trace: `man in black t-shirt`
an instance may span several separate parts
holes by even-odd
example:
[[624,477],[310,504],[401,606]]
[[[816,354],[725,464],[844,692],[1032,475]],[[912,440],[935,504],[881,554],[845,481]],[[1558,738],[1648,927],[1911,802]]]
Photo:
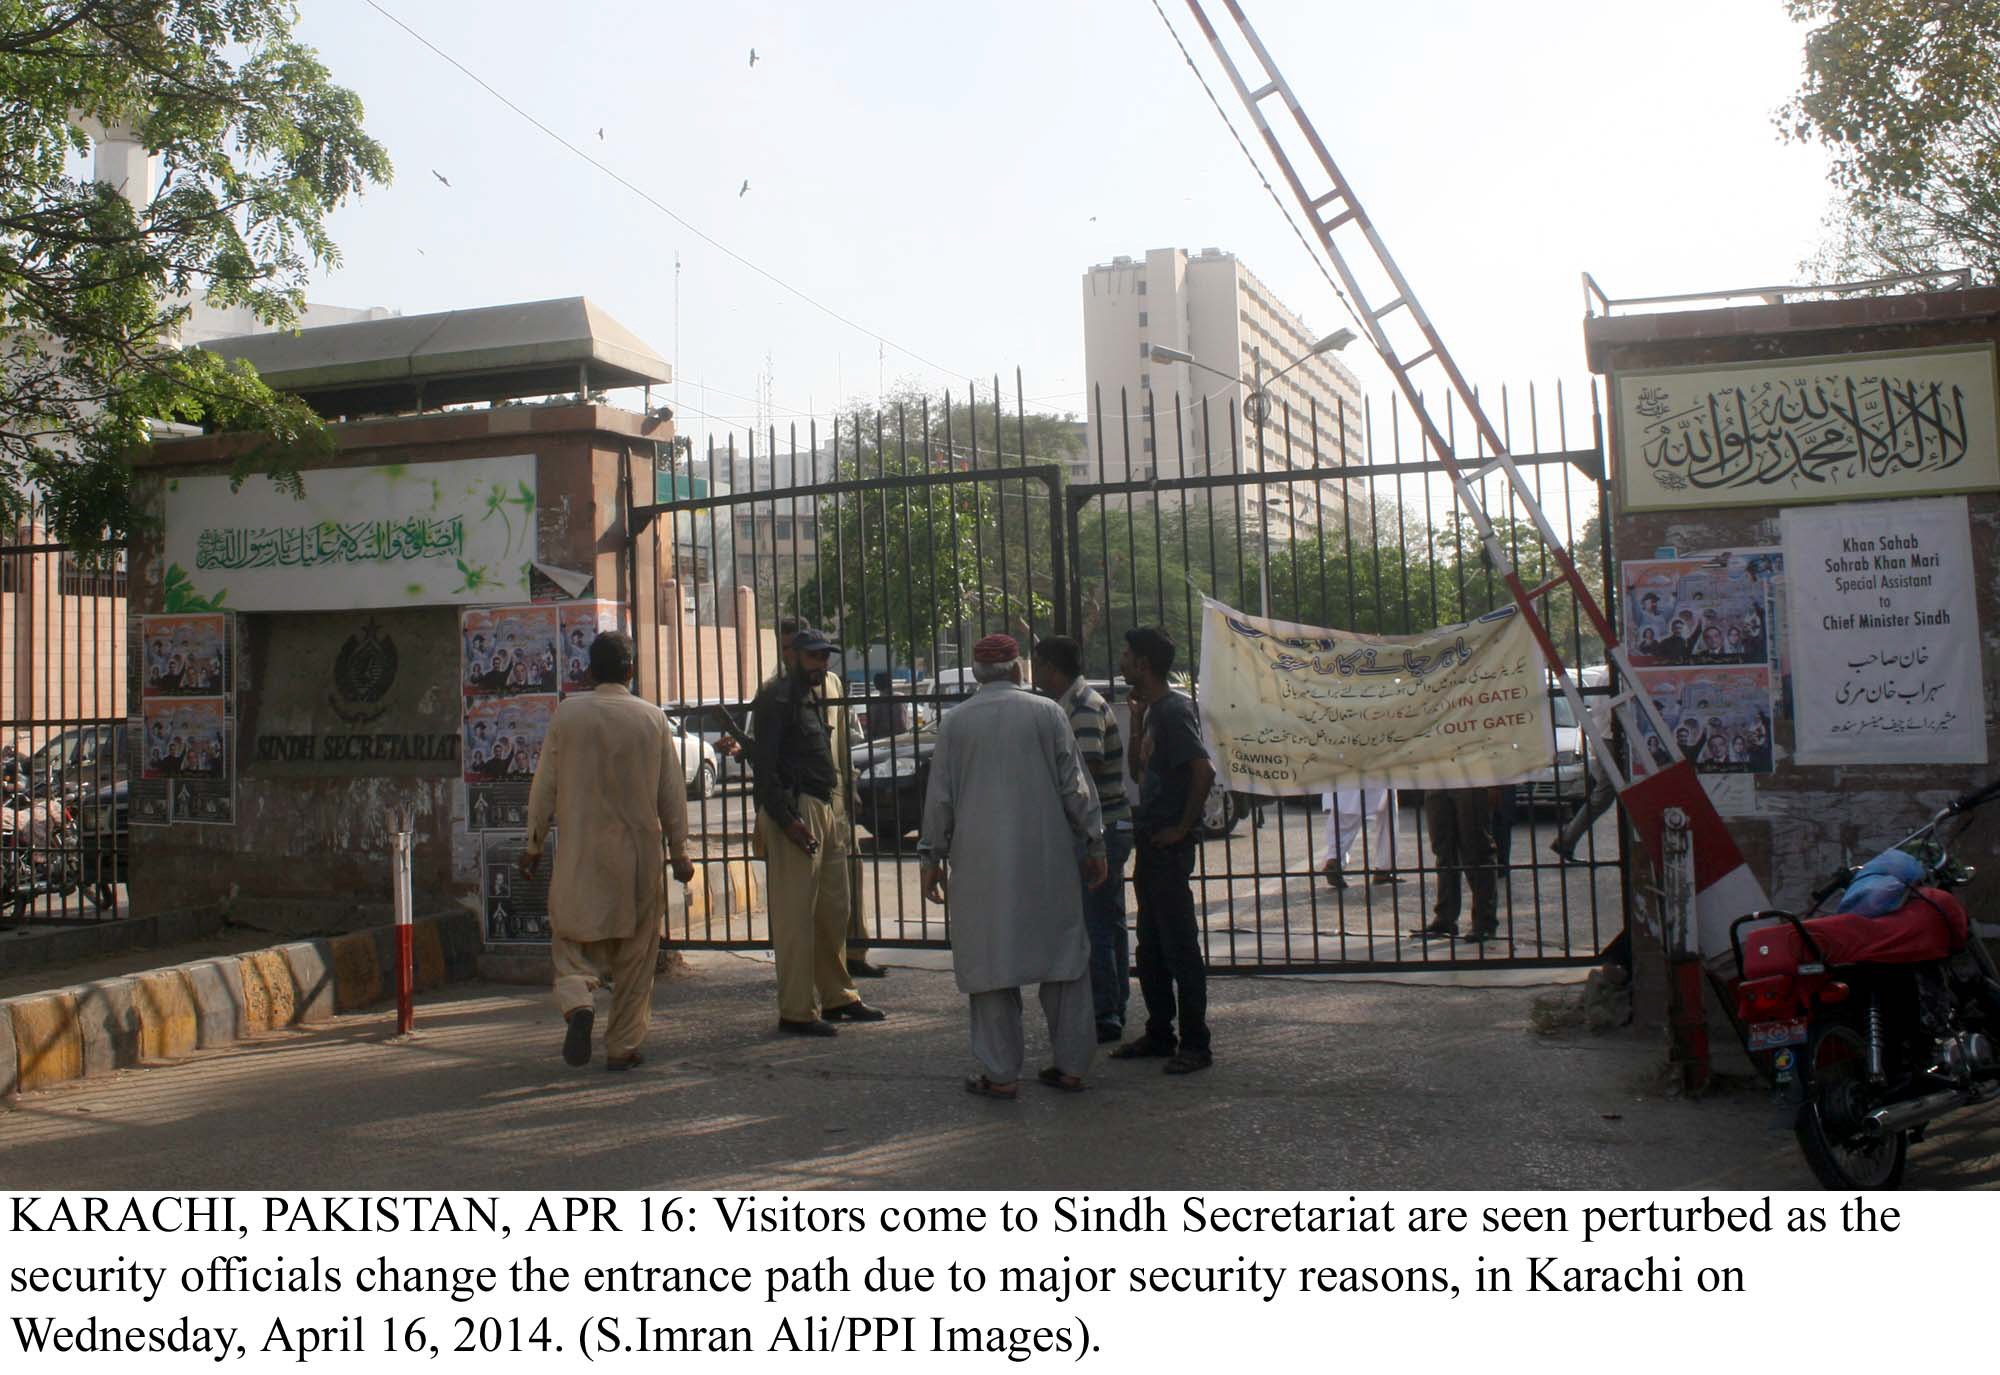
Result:
[[1191,885],[1201,812],[1215,778],[1191,700],[1170,688],[1166,678],[1175,657],[1174,641],[1157,627],[1140,627],[1127,631],[1120,672],[1131,686],[1133,759],[1140,786],[1133,820],[1138,943],[1135,964],[1148,1015],[1145,1033],[1110,1053],[1113,1059],[1166,1058],[1165,1073],[1186,1075],[1206,1068],[1213,1062],[1206,1019],[1206,972],[1201,933],[1195,916]]

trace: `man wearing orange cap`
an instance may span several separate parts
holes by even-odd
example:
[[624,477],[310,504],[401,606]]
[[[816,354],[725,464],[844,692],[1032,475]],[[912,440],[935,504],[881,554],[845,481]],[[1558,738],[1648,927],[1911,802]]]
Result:
[[1019,644],[1010,636],[993,634],[974,646],[975,695],[942,717],[931,764],[919,851],[925,897],[941,904],[949,866],[951,940],[957,985],[969,996],[972,1050],[983,1071],[964,1082],[968,1093],[1005,1101],[1015,1099],[1024,1054],[1021,985],[1036,983],[1050,1036],[1053,1063],[1039,1072],[1038,1081],[1063,1091],[1079,1091],[1096,1045],[1082,889],[1064,855],[1072,856],[1092,888],[1107,879],[1106,851],[1098,802],[1083,769],[1066,713],[1055,702],[1023,689]]

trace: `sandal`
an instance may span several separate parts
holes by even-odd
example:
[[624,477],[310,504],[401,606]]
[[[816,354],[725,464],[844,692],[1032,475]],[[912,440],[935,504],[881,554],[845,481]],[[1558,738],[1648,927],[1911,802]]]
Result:
[[1064,1074],[1057,1066],[1048,1066],[1041,1070],[1037,1077],[1040,1083],[1067,1093],[1081,1093],[1088,1087],[1080,1076]]
[[969,1094],[1010,1102],[1015,1101],[1018,1089],[1016,1084],[997,1084],[984,1074],[968,1077],[964,1082],[965,1089]]

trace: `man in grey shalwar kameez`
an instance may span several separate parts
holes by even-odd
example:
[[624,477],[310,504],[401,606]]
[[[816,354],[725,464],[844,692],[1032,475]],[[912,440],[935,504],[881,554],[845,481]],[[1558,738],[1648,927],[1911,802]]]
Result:
[[1055,1060],[1037,1077],[1054,1088],[1079,1091],[1096,1045],[1083,895],[1062,856],[1075,856],[1089,886],[1104,882],[1107,873],[1100,812],[1062,707],[1023,688],[1019,646],[1011,637],[995,634],[974,647],[974,675],[981,685],[973,697],[942,716],[933,754],[919,851],[926,897],[942,903],[949,868],[951,938],[957,984],[970,998],[971,1044],[984,1073],[965,1081],[969,1093],[1008,1100],[1015,1096],[1024,1054],[1021,985],[1037,983]]

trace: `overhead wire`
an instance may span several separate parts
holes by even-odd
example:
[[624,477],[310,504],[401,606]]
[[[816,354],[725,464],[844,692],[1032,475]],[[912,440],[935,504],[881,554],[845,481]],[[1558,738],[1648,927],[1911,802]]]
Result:
[[546,136],[653,207],[708,245],[838,322],[948,377],[976,380],[973,375],[947,367],[841,313],[739,253],[690,222],[659,199],[558,132],[375,0],[366,0],[370,7],[474,82],[486,92]]
[[1159,0],[1152,0],[1152,5],[1208,99],[1261,184],[1353,322],[1368,339],[1374,336],[1348,296],[1328,268],[1322,251],[1308,239],[1239,132],[1163,9]]

